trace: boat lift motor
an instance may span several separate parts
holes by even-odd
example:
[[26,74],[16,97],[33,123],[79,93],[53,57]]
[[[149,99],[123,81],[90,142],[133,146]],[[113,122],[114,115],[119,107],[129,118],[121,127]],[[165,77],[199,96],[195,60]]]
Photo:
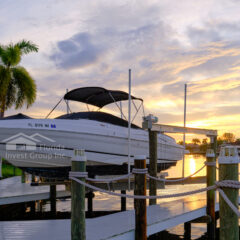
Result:
[[144,124],[146,128],[150,129],[152,128],[152,124],[155,123],[159,122],[158,121],[158,117],[154,116],[151,114],[147,115],[149,116],[143,117],[143,122],[144,120],[143,124]]

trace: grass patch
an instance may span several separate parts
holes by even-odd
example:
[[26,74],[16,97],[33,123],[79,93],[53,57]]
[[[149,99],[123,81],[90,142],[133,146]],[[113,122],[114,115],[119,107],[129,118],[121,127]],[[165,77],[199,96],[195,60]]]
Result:
[[21,176],[22,174],[22,170],[6,162],[6,160],[3,160],[2,167],[2,174],[3,178],[6,178],[16,176]]

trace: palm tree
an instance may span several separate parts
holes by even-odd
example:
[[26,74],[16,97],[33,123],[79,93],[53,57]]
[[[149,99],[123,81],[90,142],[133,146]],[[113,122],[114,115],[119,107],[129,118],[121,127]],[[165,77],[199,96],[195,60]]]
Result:
[[192,143],[196,145],[197,144],[201,143],[199,139],[197,138],[193,138],[192,141]]
[[34,80],[27,71],[24,67],[18,65],[20,62],[23,55],[32,52],[38,52],[38,47],[34,44],[29,41],[23,40],[16,44],[0,45],[0,118],[3,118],[5,111],[14,105],[16,109],[21,108],[25,103],[28,107],[33,104],[36,98],[36,85]]

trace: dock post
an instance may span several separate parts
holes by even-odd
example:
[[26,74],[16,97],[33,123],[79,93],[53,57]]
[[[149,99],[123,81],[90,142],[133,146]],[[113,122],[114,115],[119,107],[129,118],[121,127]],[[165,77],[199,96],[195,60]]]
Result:
[[184,240],[191,240],[191,222],[185,222],[184,225]]
[[[220,194],[220,202],[219,200],[220,208],[219,212],[220,220],[220,240],[238,240],[239,238],[238,216],[235,214],[225,201]],[[236,147],[230,146],[225,147],[221,148],[219,159],[219,181],[230,180],[238,181],[238,166],[239,162],[238,151]],[[222,189],[232,203],[238,208],[238,198],[239,190],[234,188],[224,188],[224,187],[220,189]]]
[[3,160],[0,156],[0,181],[3,177],[2,172],[2,166]]
[[88,205],[87,204],[88,208],[88,212],[89,216],[92,216],[93,212],[93,199],[95,195],[93,192],[94,191],[90,191],[86,194]]
[[[135,202],[135,240],[147,240],[147,216],[146,203],[146,199],[135,199],[134,204]],[[135,182],[134,195],[141,195],[146,196],[146,174],[138,173],[137,174],[137,170],[142,169],[146,169],[146,157],[144,156],[136,156],[134,162],[134,168],[136,169],[135,178]]]
[[51,208],[50,206],[51,210],[51,214],[55,215],[56,213],[56,185],[50,185],[50,202]]
[[[153,131],[149,129],[149,168],[149,174],[154,177],[157,177],[157,144],[158,146],[157,136],[158,132],[157,131]],[[156,196],[157,192],[157,183],[155,180],[151,179],[149,181],[149,195],[152,196]],[[149,205],[154,205],[157,203],[156,199],[150,199],[149,201]]]
[[21,183],[26,183],[26,175],[24,171],[22,169],[21,179]]
[[[121,211],[126,211],[126,197],[121,197]],[[126,194],[126,190],[121,190],[121,194]]]
[[[207,215],[211,217],[211,222],[207,224],[207,235],[209,239],[213,239],[214,240],[216,237],[216,226],[215,207],[215,190],[209,190],[211,191],[207,191],[207,212],[206,210]],[[207,187],[214,185],[216,180],[216,167],[214,164],[214,162],[216,162],[215,158],[215,154],[214,149],[207,149],[206,157],[207,167]],[[214,139],[211,138],[211,140],[214,144]],[[212,162],[212,166],[211,164]]]
[[[71,210],[71,239],[74,240],[86,240],[86,233],[85,228],[86,230],[85,221],[85,187],[82,185],[72,180],[71,185],[72,183],[71,190],[72,197]],[[72,172],[86,172],[86,159],[85,154],[83,150],[74,150],[74,155],[72,159]],[[82,177],[78,179],[82,180],[80,181],[85,181],[85,177]]]

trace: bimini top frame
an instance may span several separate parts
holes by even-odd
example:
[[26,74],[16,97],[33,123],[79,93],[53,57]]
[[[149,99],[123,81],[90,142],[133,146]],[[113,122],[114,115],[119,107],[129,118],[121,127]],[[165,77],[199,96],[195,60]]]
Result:
[[[98,87],[85,87],[81,88],[78,88],[71,91],[65,94],[64,99],[65,100],[77,101],[80,102],[96,106],[100,108],[112,103],[125,100],[129,100],[129,94],[125,92],[121,91],[112,90],[108,90],[104,88]],[[143,102],[143,99],[134,97],[135,96],[131,96],[132,101],[133,100],[139,100]]]
[[[121,101],[124,101],[129,100],[129,94],[123,91],[113,90],[108,90],[104,88],[98,87],[83,87],[81,88],[74,89],[66,93],[63,98],[60,99],[60,100],[53,108],[46,117],[47,119],[51,114],[58,106],[62,101],[63,100],[66,102],[68,111],[72,112],[71,111],[69,106],[68,101],[74,101],[81,102],[86,104],[89,111],[90,111],[88,105],[89,104],[100,108],[97,110],[99,110],[103,107],[109,104],[114,103],[118,108],[121,113],[121,118],[125,118],[126,121],[127,119],[122,110],[122,106]],[[132,123],[136,117],[141,107],[143,110],[143,115],[145,116],[143,101],[143,99],[132,96],[131,97],[131,101],[133,104],[136,111],[136,112],[131,122]],[[135,100],[137,100],[141,102],[140,106],[138,108],[136,105],[134,101]],[[120,104],[117,103],[120,102]]]

